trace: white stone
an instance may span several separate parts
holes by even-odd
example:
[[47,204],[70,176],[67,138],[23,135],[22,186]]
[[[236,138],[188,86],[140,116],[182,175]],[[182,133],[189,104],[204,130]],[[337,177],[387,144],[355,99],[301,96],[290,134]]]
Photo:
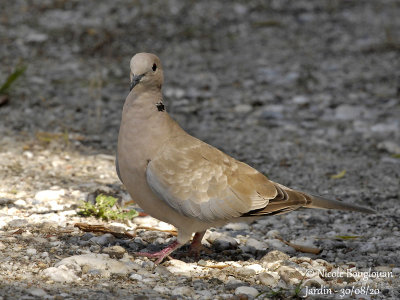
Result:
[[243,268],[247,269],[252,270],[256,273],[259,273],[263,271],[264,269],[261,265],[257,264],[253,264],[251,265],[246,266]]
[[309,102],[309,98],[306,98],[308,97],[302,95],[298,95],[298,96],[293,97],[292,101],[296,104],[301,105],[307,104]]
[[29,248],[26,250],[26,254],[30,256],[35,255],[36,255],[37,251],[37,250],[33,248]]
[[132,274],[131,274],[129,278],[132,280],[141,281],[142,281],[143,277],[141,275],[134,273]]
[[274,287],[276,286],[279,279],[279,275],[277,273],[276,276],[275,276],[269,272],[264,272],[259,274],[258,278],[261,283],[262,284],[270,287]]
[[26,201],[25,201],[21,199],[17,200],[14,202],[15,205],[21,207],[25,207],[27,205]]
[[199,268],[197,265],[193,264],[186,263],[182,261],[174,259],[173,259],[168,262],[168,266],[166,266],[166,269],[172,273],[176,275],[190,276],[194,274],[192,273],[197,273]]
[[38,297],[43,298],[46,296],[47,296],[47,294],[43,289],[39,288],[32,288],[28,290],[28,292],[30,295]]
[[241,286],[235,289],[235,295],[246,294],[244,295],[249,295],[255,297],[259,294],[258,290],[252,287],[245,286]]
[[247,113],[251,111],[253,110],[251,109],[253,109],[251,105],[247,104],[239,104],[234,107],[234,111],[237,113]]
[[249,230],[250,228],[249,224],[241,222],[239,223],[230,223],[224,226],[225,229],[233,230],[237,231],[242,230]]
[[66,258],[62,260],[55,265],[57,267],[64,266],[68,266],[68,268],[78,270],[83,266],[87,266],[88,269],[95,269],[103,271],[106,277],[108,273],[109,274],[114,274],[125,275],[134,271],[135,266],[132,262],[128,261],[121,261],[112,259],[106,254],[99,254],[91,253],[89,254],[77,255]]
[[193,294],[193,290],[190,287],[186,286],[180,286],[182,287],[178,287],[173,290],[172,291],[172,295],[175,296],[191,296]]
[[165,295],[170,293],[171,292],[170,289],[166,288],[168,287],[162,286],[158,286],[158,285],[154,287],[153,290],[161,294]]
[[339,120],[353,120],[360,117],[363,112],[363,108],[362,107],[344,104],[339,106],[335,109],[335,118]]
[[79,279],[72,270],[68,269],[66,266],[61,266],[57,268],[55,267],[51,267],[44,270],[43,269],[42,275],[49,278],[54,281],[57,282],[71,282],[79,280]]
[[60,199],[61,197],[65,195],[65,190],[61,189],[62,190],[43,190],[36,193],[34,199],[38,201],[52,201]]

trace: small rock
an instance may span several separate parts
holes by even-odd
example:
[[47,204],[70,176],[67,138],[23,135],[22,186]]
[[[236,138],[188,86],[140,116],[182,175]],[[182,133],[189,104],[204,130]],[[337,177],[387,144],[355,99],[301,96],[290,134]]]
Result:
[[141,275],[134,273],[130,275],[129,279],[138,281],[142,281],[143,277]]
[[224,228],[228,230],[239,231],[245,231],[250,229],[250,228],[249,224],[241,222],[237,223],[230,223],[224,226]]
[[274,276],[270,273],[268,272],[264,272],[259,274],[258,278],[261,283],[262,284],[270,287],[274,287],[276,286],[279,279],[279,277],[278,275]]
[[48,36],[45,34],[44,33],[32,32],[33,33],[29,33],[25,38],[25,41],[28,42],[42,43],[48,39]]
[[110,274],[125,275],[135,270],[136,266],[133,262],[120,260],[111,259],[107,254],[97,254],[92,253],[88,254],[76,255],[69,257],[63,259],[54,266],[59,267],[66,266],[70,269],[78,271],[84,266],[89,270],[93,269],[97,269],[103,271],[106,276]]
[[211,291],[207,290],[199,290],[201,291],[196,291],[196,294],[201,296],[200,300],[201,299],[213,299],[213,293],[212,295]]
[[36,193],[34,199],[38,201],[52,201],[60,199],[61,197],[65,195],[65,190],[61,189],[62,190],[43,190]]
[[114,258],[121,259],[124,255],[126,251],[123,247],[116,245],[117,246],[108,247],[103,249],[102,252],[107,254],[111,257],[109,258]]
[[251,238],[249,238],[246,242],[246,244],[245,245],[250,248],[251,252],[254,254],[257,252],[265,251],[268,247],[268,246],[261,242],[255,239]]
[[190,264],[184,262],[179,260],[173,259],[168,262],[168,266],[166,268],[168,271],[174,274],[179,275],[188,276],[190,277],[195,269],[195,267]]
[[163,295],[167,295],[171,292],[170,289],[164,286],[160,286],[158,285],[154,287],[153,290]]
[[7,225],[11,228],[16,228],[23,227],[28,224],[28,220],[24,219],[14,219],[14,220],[9,221]]
[[280,266],[277,271],[280,276],[282,279],[284,281],[289,284],[298,284],[304,277],[299,271],[293,268],[286,266]]
[[231,249],[236,249],[238,245],[238,243],[233,237],[227,236],[222,236],[214,240],[213,244],[215,248],[219,251],[221,251]]
[[32,256],[32,255],[36,255],[37,251],[36,249],[32,248],[28,248],[26,251],[27,255]]
[[23,157],[24,156],[28,159],[32,159],[34,155],[31,151],[24,151],[23,153]]
[[16,200],[13,199],[5,198],[0,198],[0,205],[4,205],[12,203]]
[[106,233],[106,234],[99,236],[92,237],[90,240],[92,242],[103,246],[108,245],[114,241],[115,241],[115,237],[111,234],[110,233]]
[[397,274],[396,275],[400,274],[400,268],[398,267],[392,269],[393,274]]
[[292,101],[294,104],[303,105],[307,104],[310,101],[308,97],[300,95],[299,96],[295,96],[292,100]]
[[186,286],[180,286],[182,287],[178,287],[174,289],[173,289],[171,294],[174,296],[185,296],[189,297],[193,294],[193,290],[190,287]]
[[39,288],[32,288],[26,291],[30,294],[30,295],[38,297],[43,298],[46,296],[47,296],[47,294],[43,289]]
[[378,144],[377,148],[381,150],[384,150],[392,154],[400,154],[400,145],[397,144],[391,141],[385,141]]
[[261,262],[266,263],[272,263],[278,261],[288,260],[289,258],[290,257],[286,254],[282,252],[277,250],[273,250],[267,254],[262,258],[261,257]]
[[245,283],[240,280],[233,278],[231,279],[229,279],[225,284],[225,288],[228,290],[232,290],[237,288],[238,287],[243,285]]
[[69,269],[65,266],[61,266],[57,268],[55,267],[51,267],[43,270],[42,275],[46,277],[48,277],[52,280],[56,282],[71,282],[75,281],[79,279],[72,270]]
[[6,248],[6,245],[0,241],[0,250],[2,250]]
[[315,287],[318,288],[322,286],[324,286],[327,284],[318,276],[316,276],[312,278],[307,280],[303,283],[303,286]]
[[252,287],[244,286],[239,286],[241,287],[237,287],[235,291],[235,295],[239,295],[241,294],[248,295],[254,297],[255,297],[259,294],[258,290]]
[[251,105],[247,104],[239,104],[234,107],[234,111],[237,113],[247,113],[251,112],[253,108],[252,107]]
[[17,200],[14,202],[14,205],[21,207],[26,207],[27,204],[26,201],[25,201],[21,199]]
[[339,120],[353,120],[360,117],[363,111],[362,107],[344,104],[339,106],[335,109],[335,118]]

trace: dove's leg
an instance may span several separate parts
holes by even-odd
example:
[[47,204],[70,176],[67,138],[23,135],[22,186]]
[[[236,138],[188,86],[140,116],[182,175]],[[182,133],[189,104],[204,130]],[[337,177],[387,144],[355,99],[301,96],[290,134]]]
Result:
[[196,232],[193,238],[191,245],[190,244],[189,255],[191,255],[197,257],[199,257],[199,255],[202,250],[207,251],[208,249],[203,246],[201,242],[204,236],[206,231],[202,231],[204,232]]
[[136,252],[135,255],[142,256],[150,258],[157,258],[157,259],[154,264],[158,264],[162,262],[164,258],[171,254],[171,253],[182,245],[176,241],[171,244],[160,251],[152,253],[144,252]]

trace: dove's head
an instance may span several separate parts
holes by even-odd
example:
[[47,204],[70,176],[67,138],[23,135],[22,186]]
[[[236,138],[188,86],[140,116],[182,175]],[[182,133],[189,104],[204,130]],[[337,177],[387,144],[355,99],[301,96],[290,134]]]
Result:
[[136,85],[137,87],[141,86],[147,89],[161,89],[163,82],[163,73],[161,64],[160,60],[156,55],[149,53],[138,53],[133,56],[130,62],[130,78],[131,82],[130,89],[131,91]]

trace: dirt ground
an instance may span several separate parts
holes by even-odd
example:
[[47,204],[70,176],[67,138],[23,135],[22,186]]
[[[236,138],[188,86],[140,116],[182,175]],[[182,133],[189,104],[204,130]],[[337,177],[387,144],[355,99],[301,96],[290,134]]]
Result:
[[[378,295],[363,295],[364,299],[399,299],[400,251],[400,2],[395,0],[373,1],[257,1],[135,1],[20,0],[0,2],[0,85],[18,64],[28,68],[10,89],[7,102],[0,105],[0,299],[80,299],[129,299],[135,295],[141,299],[166,298],[227,299],[235,297],[235,289],[220,290],[233,278],[199,279],[199,284],[174,278],[176,283],[137,283],[131,276],[94,279],[86,276],[73,283],[55,283],[44,278],[42,270],[53,266],[63,258],[84,252],[83,233],[72,227],[74,222],[101,223],[97,220],[78,217],[74,213],[80,202],[99,189],[128,198],[114,171],[114,158],[122,105],[129,91],[129,60],[136,52],[153,52],[162,59],[165,77],[164,92],[168,112],[190,133],[258,169],[275,181],[294,188],[374,208],[380,213],[371,217],[354,213],[309,211],[274,217],[249,225],[244,232],[234,228],[222,228],[214,231],[240,239],[235,232],[240,232],[247,244],[249,238],[270,241],[268,251],[278,249],[292,257],[303,256],[271,241],[270,231],[277,230],[287,240],[310,243],[325,250],[320,255],[310,256],[313,260],[322,259],[336,266],[346,265],[392,273],[395,277],[374,282],[379,290]],[[241,278],[243,282],[261,292],[268,292],[259,281]],[[209,257],[218,261],[233,260],[229,253]],[[53,190],[52,196],[41,198],[39,192]],[[254,253],[238,261],[261,258]],[[56,233],[71,229],[68,237]],[[293,289],[297,285],[287,283],[285,290]],[[11,234],[21,228],[25,234]],[[193,293],[182,290],[189,285]],[[93,254],[100,249],[88,248]],[[156,294],[153,286],[161,286]],[[269,294],[270,298],[283,296]]]

